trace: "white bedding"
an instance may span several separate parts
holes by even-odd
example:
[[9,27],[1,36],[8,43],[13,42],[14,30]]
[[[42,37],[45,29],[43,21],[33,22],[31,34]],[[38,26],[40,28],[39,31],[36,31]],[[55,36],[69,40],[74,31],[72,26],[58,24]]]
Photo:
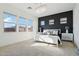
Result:
[[61,43],[61,41],[59,36],[52,35],[48,35],[38,34],[37,35],[35,38],[36,41],[40,41],[49,43],[56,44],[58,47],[58,39]]

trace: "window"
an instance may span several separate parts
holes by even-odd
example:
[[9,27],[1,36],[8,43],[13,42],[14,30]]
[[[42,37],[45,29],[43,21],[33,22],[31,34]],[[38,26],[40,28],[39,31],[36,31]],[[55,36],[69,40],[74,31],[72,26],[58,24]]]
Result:
[[18,28],[19,30],[17,31],[21,32],[25,32],[26,30],[27,28],[28,30],[28,32],[32,32],[33,30],[33,20],[31,19],[27,20],[23,17],[19,17],[18,21],[16,23],[16,16],[12,14],[5,12],[3,14],[4,27],[4,32],[15,32],[17,28],[16,27],[18,24]]
[[33,21],[34,20],[30,19],[28,20],[27,20],[28,32],[32,32],[33,30]]
[[18,24],[19,28],[19,32],[23,32],[27,30],[26,29],[27,23],[25,22],[27,22],[25,18],[23,17],[19,17]]
[[15,32],[16,30],[16,16],[12,14],[5,12],[4,12],[3,16],[4,20],[3,18],[4,24],[4,32]]

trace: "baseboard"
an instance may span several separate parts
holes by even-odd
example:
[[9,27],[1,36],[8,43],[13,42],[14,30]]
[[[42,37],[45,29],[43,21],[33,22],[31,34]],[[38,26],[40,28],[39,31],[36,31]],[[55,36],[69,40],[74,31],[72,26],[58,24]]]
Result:
[[72,42],[74,41],[68,40],[61,40],[63,41]]

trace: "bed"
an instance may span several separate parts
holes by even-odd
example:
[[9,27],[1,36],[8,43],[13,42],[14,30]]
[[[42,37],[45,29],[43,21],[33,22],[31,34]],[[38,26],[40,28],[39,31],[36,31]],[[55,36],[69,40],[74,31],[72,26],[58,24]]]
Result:
[[59,38],[61,38],[58,33],[58,29],[46,29],[42,32],[36,33],[35,38],[34,37],[35,41],[40,41],[41,42],[53,44],[57,45],[58,48],[58,44],[62,44],[61,39]]

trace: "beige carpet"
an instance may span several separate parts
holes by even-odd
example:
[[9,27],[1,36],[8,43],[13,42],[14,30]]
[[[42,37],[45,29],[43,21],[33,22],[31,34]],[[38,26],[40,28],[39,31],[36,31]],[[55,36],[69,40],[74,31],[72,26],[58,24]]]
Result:
[[26,41],[25,41],[14,44],[3,47],[0,48],[0,55],[3,56],[76,56],[77,54],[76,55],[76,50],[72,42],[63,42],[63,45],[58,47],[58,49],[55,45],[51,45],[49,44],[48,46],[48,44],[36,42],[32,40],[28,40]]

